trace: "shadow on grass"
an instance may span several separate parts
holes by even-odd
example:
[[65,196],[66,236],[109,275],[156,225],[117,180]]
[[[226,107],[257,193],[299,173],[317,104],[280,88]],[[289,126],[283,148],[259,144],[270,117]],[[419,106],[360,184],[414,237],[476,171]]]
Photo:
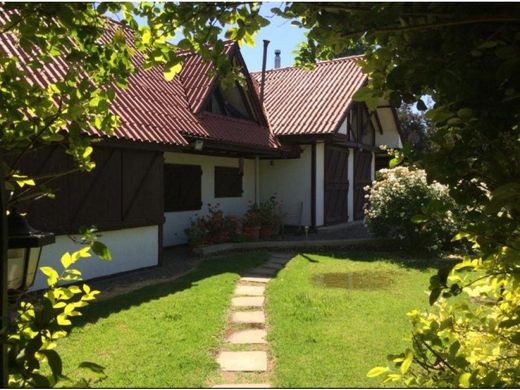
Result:
[[433,268],[438,269],[448,265],[448,262],[453,261],[446,258],[420,255],[413,255],[405,252],[391,251],[367,251],[361,252],[357,250],[347,251],[316,250],[311,253],[300,253],[298,254],[311,263],[320,263],[319,259],[313,258],[313,255],[324,256],[339,260],[347,260],[357,262],[366,262],[383,261],[397,265],[402,268],[407,268],[425,272]]
[[241,276],[250,274],[249,269],[262,264],[268,259],[268,253],[264,252],[251,252],[247,254],[239,254],[209,258],[201,263],[197,269],[186,275],[174,280],[151,285],[110,298],[95,302],[83,310],[83,316],[75,318],[74,327],[81,327],[89,323],[94,323],[100,319],[106,318],[112,314],[129,309],[154,300],[189,289],[197,285],[198,282],[216,275],[227,273],[237,273]]

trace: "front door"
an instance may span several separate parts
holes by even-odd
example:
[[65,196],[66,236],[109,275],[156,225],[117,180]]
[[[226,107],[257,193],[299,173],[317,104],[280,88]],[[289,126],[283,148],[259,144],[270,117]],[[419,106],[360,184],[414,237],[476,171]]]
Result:
[[349,186],[348,175],[348,149],[338,147],[334,146],[326,145],[325,150],[325,178],[324,182],[325,210],[325,224],[329,225],[348,221],[348,190]]
[[358,220],[363,219],[364,215],[363,207],[366,202],[365,197],[366,192],[363,187],[371,184],[372,180],[372,153],[367,151],[361,151],[355,150],[354,155],[354,220]]

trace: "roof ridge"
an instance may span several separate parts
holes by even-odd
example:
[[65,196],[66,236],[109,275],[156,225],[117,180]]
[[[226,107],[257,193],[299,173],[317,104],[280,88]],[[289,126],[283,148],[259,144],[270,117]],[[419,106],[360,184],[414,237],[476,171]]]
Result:
[[[317,61],[316,65],[326,64],[327,63],[339,61],[352,60],[363,57],[365,55],[361,54],[357,54],[359,55],[354,55],[335,58],[333,59]],[[300,67],[293,65],[294,66],[289,66],[277,68],[273,68],[265,71],[268,72],[282,71],[283,70],[302,69],[304,68]],[[261,74],[263,72],[259,71],[254,71],[256,72],[250,72],[251,75],[257,74]]]

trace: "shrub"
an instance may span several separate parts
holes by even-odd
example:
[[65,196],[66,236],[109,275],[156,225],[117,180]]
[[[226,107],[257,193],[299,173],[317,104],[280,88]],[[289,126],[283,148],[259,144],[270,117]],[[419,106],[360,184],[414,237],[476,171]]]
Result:
[[194,220],[192,220],[190,226],[185,231],[189,244],[193,246],[198,246],[208,244],[226,242],[239,239],[241,234],[240,227],[240,222],[239,218],[232,216],[225,216],[218,203],[214,205],[208,204],[208,215],[198,217]]
[[378,177],[371,187],[365,188],[369,191],[366,196],[368,203],[365,207],[365,223],[372,234],[379,237],[392,237],[400,239],[404,247],[437,251],[446,248],[457,230],[457,221],[459,217],[456,204],[448,194],[448,188],[436,182],[428,183],[425,171],[406,167],[397,167],[392,169],[383,169],[378,172]]

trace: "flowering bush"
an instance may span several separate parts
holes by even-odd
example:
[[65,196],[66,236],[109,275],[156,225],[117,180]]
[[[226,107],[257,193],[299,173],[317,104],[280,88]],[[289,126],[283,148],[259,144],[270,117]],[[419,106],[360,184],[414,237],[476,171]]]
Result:
[[231,240],[236,240],[240,235],[240,221],[237,217],[231,216],[225,216],[218,203],[214,205],[208,204],[208,215],[199,217],[192,221],[189,227],[184,231],[191,246],[197,246],[216,243],[227,242]]
[[437,251],[446,247],[457,230],[457,221],[459,217],[456,205],[449,195],[447,187],[436,182],[428,183],[425,171],[406,167],[397,167],[392,169],[383,169],[378,172],[378,180],[373,183],[372,187],[365,188],[368,192],[366,196],[368,203],[365,207],[365,222],[370,231],[376,236],[393,237],[400,239],[405,247],[425,249],[429,251]]

